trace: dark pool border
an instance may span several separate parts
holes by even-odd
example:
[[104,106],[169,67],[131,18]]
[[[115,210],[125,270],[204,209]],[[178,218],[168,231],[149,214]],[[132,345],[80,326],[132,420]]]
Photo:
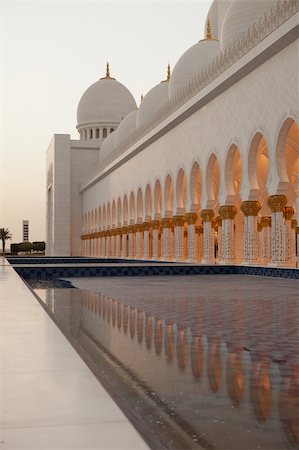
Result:
[[186,265],[174,264],[170,265],[166,264],[158,264],[152,265],[140,264],[128,265],[124,264],[116,265],[118,264],[95,266],[86,264],[83,266],[64,265],[46,266],[36,264],[35,268],[29,265],[19,265],[10,261],[17,273],[22,277],[26,279],[47,279],[77,277],[95,277],[150,276],[188,275],[248,275],[295,279],[299,279],[299,270],[292,268],[260,267],[251,266],[219,265]]

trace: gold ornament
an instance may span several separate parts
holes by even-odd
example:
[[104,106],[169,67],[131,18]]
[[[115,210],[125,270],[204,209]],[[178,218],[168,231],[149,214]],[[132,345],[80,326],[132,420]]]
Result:
[[237,210],[235,206],[233,205],[224,205],[219,208],[219,213],[222,220],[226,220],[228,219],[232,220],[234,219],[236,214],[237,214]]
[[251,216],[257,216],[259,211],[260,211],[261,207],[260,203],[257,201],[243,201],[241,205],[241,210],[246,217]]
[[203,220],[203,222],[211,222],[214,216],[214,211],[211,209],[206,209],[201,211],[201,217]]
[[170,218],[162,218],[161,221],[162,227],[165,228],[171,228],[172,226],[172,219]]
[[287,203],[287,197],[284,195],[272,195],[268,197],[267,204],[271,210],[272,213],[277,212],[282,212]]
[[186,213],[185,217],[186,221],[188,224],[189,225],[193,225],[195,224],[198,217],[199,216],[195,213],[189,212],[190,213]]
[[159,220],[152,220],[151,223],[150,223],[153,230],[159,230],[160,226],[161,225]]
[[172,224],[176,227],[181,226],[183,226],[185,222],[185,217],[181,215],[175,215],[177,216],[173,216],[172,220]]
[[287,220],[291,220],[294,214],[294,208],[291,206],[286,206],[284,209],[284,218]]

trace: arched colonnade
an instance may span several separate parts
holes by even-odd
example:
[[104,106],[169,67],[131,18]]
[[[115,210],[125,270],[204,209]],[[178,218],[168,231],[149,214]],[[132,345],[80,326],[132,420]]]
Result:
[[247,161],[242,160],[242,154],[235,142],[229,147],[224,164],[215,153],[211,153],[206,166],[204,178],[199,162],[195,160],[189,171],[178,165],[176,176],[168,172],[164,179],[149,180],[144,188],[140,187],[135,191],[123,193],[89,212],[84,213],[82,219],[82,255],[88,256],[184,261],[227,264],[232,263],[288,265],[295,264],[299,243],[299,230],[294,214],[299,208],[299,128],[293,119],[288,118],[283,123],[277,135],[275,157],[275,161],[271,161],[267,141],[263,133],[257,131],[249,143]]

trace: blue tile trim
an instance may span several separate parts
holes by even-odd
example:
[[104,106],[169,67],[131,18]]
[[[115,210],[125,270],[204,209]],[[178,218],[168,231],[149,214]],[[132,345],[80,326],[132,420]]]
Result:
[[61,267],[21,267],[14,265],[15,269],[19,275],[26,279],[40,279],[44,280],[56,278],[71,277],[102,277],[125,276],[145,276],[168,275],[220,275],[222,274],[264,276],[286,278],[299,279],[299,269],[289,269],[266,267],[238,266],[219,266],[215,265],[211,266],[205,265],[200,266],[198,265],[191,266],[177,264],[170,266],[163,264],[159,264],[151,266],[127,266],[123,264],[116,267],[105,266],[97,267],[92,267],[88,266],[76,267],[69,266]]

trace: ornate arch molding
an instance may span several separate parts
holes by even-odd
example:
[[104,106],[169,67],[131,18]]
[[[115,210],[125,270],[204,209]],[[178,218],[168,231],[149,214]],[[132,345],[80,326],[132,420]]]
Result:
[[293,123],[295,123],[298,127],[298,123],[294,117],[289,116],[282,121],[276,138],[275,155],[276,169],[279,183],[289,182],[286,168],[285,155],[285,146],[287,142],[288,133]]
[[[190,174],[189,179],[188,185],[189,187],[189,198],[190,208],[189,208],[191,212],[197,212],[199,209],[202,202],[203,177],[203,173],[202,166],[198,159],[193,159],[190,167],[188,171],[188,174]],[[197,193],[197,176],[199,173],[200,185],[200,197],[198,202]]]
[[223,177],[221,177],[222,181],[221,185],[222,189],[221,190],[222,204],[234,204],[234,199],[235,201],[236,194],[234,186],[233,172],[233,162],[236,154],[239,154],[241,162],[242,168],[241,172],[243,180],[244,155],[242,153],[240,145],[234,140],[228,147],[225,153],[225,157],[224,172]]
[[153,197],[154,217],[156,219],[160,219],[161,217],[162,212],[163,208],[163,190],[161,180],[159,177],[156,177],[154,184]]
[[[177,172],[175,182],[175,202],[176,204],[174,209],[176,212],[176,214],[184,214],[186,209],[186,204],[188,196],[188,183],[187,178],[186,171],[183,165],[181,165]],[[185,193],[184,191],[185,188]]]
[[[204,173],[203,188],[203,203],[202,207],[210,209],[214,207],[215,201],[216,200],[215,195],[213,191],[213,174],[216,162],[218,160],[219,170],[219,174],[220,178],[219,183],[219,188],[220,190],[221,181],[223,177],[221,173],[221,161],[220,154],[214,150],[209,153]],[[218,194],[219,196],[219,191]]]
[[173,175],[170,170],[166,175],[164,183],[164,192],[162,191],[163,195],[164,207],[164,216],[171,216],[173,213],[174,190],[174,179]]

